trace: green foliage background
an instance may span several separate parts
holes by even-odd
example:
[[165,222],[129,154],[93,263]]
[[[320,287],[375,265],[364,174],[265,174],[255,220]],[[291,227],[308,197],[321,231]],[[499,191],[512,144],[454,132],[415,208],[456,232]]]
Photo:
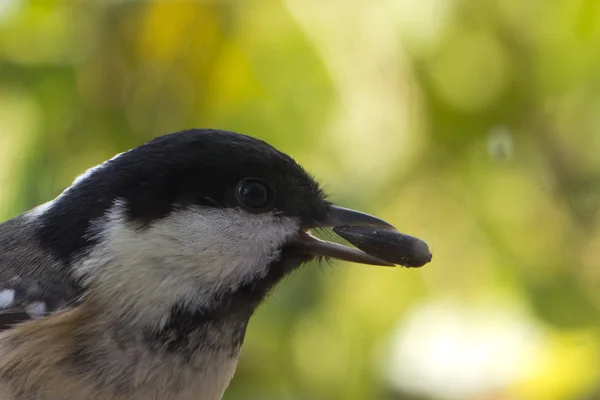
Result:
[[336,262],[332,268],[309,265],[282,284],[252,321],[240,365],[225,399],[599,399],[600,391],[600,2],[596,0],[519,1],[443,0],[379,0],[115,1],[0,0],[0,216],[6,219],[54,197],[83,170],[154,136],[193,127],[215,127],[239,131],[264,139],[294,157],[320,178],[336,203],[378,214],[406,232],[427,240],[435,255],[432,263],[419,270],[380,269]]

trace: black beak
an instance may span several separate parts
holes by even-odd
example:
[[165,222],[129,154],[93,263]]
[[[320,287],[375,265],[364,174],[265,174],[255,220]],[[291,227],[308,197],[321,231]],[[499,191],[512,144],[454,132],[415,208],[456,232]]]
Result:
[[355,249],[339,244],[322,240],[315,237],[307,230],[302,232],[297,239],[297,243],[307,255],[327,257],[358,263],[385,266],[393,266],[397,264],[413,267],[422,266],[431,260],[431,255],[425,242],[413,237],[398,232],[394,226],[376,217],[357,211],[332,205],[330,205],[326,219],[317,228],[332,227],[336,233],[360,249]]

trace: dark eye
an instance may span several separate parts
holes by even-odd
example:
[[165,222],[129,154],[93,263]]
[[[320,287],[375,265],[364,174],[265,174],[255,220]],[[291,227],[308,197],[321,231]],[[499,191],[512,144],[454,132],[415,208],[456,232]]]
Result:
[[271,203],[273,197],[271,188],[263,181],[253,178],[245,179],[239,182],[236,188],[236,198],[240,205],[247,209],[254,211],[262,210],[268,207]]

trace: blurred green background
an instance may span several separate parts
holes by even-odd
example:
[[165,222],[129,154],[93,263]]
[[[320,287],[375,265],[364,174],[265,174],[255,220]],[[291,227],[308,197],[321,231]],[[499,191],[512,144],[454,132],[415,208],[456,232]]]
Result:
[[378,268],[334,262],[334,267],[310,265],[285,281],[252,320],[238,371],[225,399],[357,399],[600,400],[600,0],[378,0],[100,1],[0,0],[0,217],[6,219],[54,197],[85,169],[158,135],[193,127],[212,127],[240,131],[265,140],[293,156],[319,178],[335,202],[377,214],[409,233],[427,240],[435,256],[432,263],[419,270]]

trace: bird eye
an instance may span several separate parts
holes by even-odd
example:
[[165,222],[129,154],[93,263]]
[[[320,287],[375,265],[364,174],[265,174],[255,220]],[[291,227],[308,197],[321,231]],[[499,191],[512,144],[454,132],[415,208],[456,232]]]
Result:
[[252,211],[262,210],[263,209],[270,205],[273,197],[271,188],[263,181],[253,178],[245,179],[239,182],[236,189],[236,196],[237,200],[241,206]]

